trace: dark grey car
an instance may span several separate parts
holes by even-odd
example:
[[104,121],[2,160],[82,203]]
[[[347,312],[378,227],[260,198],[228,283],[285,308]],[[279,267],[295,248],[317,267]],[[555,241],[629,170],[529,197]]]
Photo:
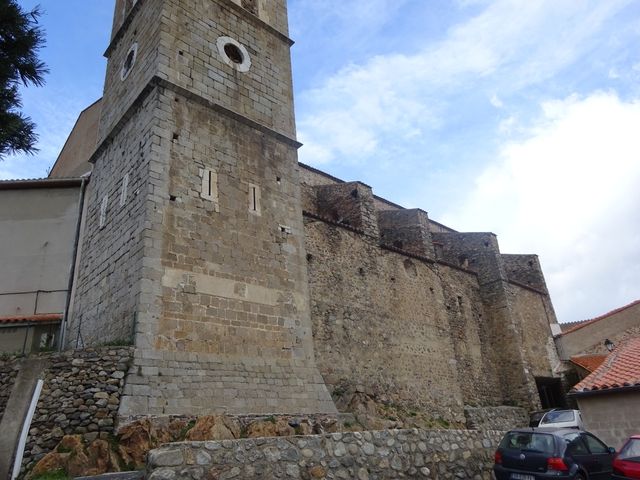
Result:
[[584,480],[607,480],[611,478],[614,449],[608,447],[594,435],[588,432],[570,429],[529,428],[509,431],[503,438],[495,454],[494,472],[497,480],[524,480],[559,479]]

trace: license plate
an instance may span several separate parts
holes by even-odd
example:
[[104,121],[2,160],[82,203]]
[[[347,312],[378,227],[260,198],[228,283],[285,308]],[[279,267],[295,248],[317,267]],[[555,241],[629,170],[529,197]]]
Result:
[[535,477],[532,475],[520,474],[516,473],[512,473],[510,476],[510,480],[535,480]]

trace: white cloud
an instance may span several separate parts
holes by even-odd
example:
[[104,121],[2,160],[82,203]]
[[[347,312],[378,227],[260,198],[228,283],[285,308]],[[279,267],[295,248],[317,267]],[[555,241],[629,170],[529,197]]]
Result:
[[506,252],[539,253],[560,322],[578,320],[640,298],[640,170],[640,138],[637,134],[637,127],[640,123],[640,101],[625,103],[614,94],[599,92],[584,98],[572,96],[564,100],[545,102],[542,106],[543,115],[530,129],[526,138],[502,145],[498,159],[481,174],[470,194],[459,207],[444,219],[464,230],[492,230],[499,235],[502,250]]
[[[446,108],[448,96],[476,84],[481,88],[483,79],[507,94],[550,78],[590,49],[594,38],[606,20],[616,13],[631,0],[564,2],[553,0],[533,2],[498,0],[489,5],[479,15],[451,28],[443,40],[425,47],[406,45],[405,53],[376,56],[361,65],[348,65],[317,88],[298,95],[299,118],[298,127],[309,148],[301,150],[301,159],[310,164],[325,163],[339,158],[343,161],[361,161],[379,149],[381,139],[405,141],[404,131],[422,131],[439,127]],[[425,16],[429,9],[425,4]]]
[[504,105],[503,101],[499,98],[497,94],[494,93],[490,98],[490,103],[496,108],[502,108]]

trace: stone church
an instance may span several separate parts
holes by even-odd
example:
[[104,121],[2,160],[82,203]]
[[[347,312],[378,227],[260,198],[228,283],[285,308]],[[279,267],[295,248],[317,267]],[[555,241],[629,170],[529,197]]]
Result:
[[[18,285],[0,285],[0,327],[36,325],[47,315],[48,335],[24,333],[24,346],[50,341],[68,350],[122,342],[136,347],[118,414],[123,421],[137,416],[224,413],[232,415],[328,413],[350,410],[356,400],[419,410],[450,424],[464,424],[466,410],[515,405],[529,411],[563,404],[551,327],[557,322],[537,256],[502,254],[493,233],[462,233],[429,218],[425,210],[404,208],[374,194],[371,187],[357,181],[344,181],[298,162],[291,70],[286,0],[117,0],[111,40],[105,52],[108,62],[103,98],[82,114],[48,180],[0,182],[0,199],[17,198],[15,205],[29,205],[34,197],[45,206],[26,223],[19,217],[0,216],[16,238],[29,236],[24,255],[1,254],[16,272],[25,258],[46,265]],[[55,224],[67,233],[49,235],[40,222]],[[4,227],[0,243],[9,241]]]

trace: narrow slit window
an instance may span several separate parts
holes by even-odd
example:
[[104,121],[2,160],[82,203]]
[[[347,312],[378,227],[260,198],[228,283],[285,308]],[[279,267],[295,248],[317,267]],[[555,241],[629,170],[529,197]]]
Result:
[[99,227],[100,229],[104,228],[104,227],[106,223],[106,219],[108,203],[108,197],[109,196],[105,195],[102,200],[100,208],[99,221]]
[[210,169],[200,169],[201,183],[201,192],[200,196],[204,199],[216,203],[216,210],[217,212],[218,196],[218,191],[217,182],[218,184],[217,174],[214,170]]
[[250,183],[249,188],[249,209],[251,213],[259,215],[261,214],[260,189],[259,186]]
[[120,207],[124,206],[126,202],[128,192],[129,174],[127,174],[123,177],[122,181],[121,192],[119,204]]

